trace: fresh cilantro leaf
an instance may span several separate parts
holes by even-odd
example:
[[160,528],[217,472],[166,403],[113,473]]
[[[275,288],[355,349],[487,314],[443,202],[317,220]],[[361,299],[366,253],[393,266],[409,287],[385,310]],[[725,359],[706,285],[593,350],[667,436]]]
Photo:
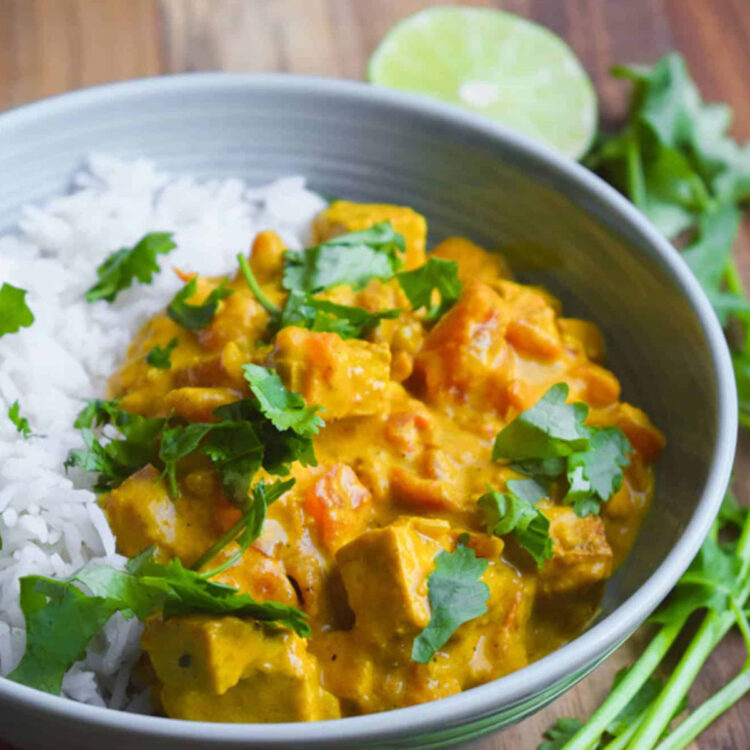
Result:
[[744,523],[748,513],[748,508],[740,506],[732,491],[728,489],[724,497],[718,516],[718,520],[721,525],[731,525],[740,530]]
[[[438,319],[457,301],[463,287],[458,277],[458,264],[454,261],[431,257],[421,266],[413,270],[400,272],[396,277],[409,300],[414,310],[424,307],[426,311],[425,320],[430,321]],[[433,303],[433,296],[436,289],[441,300],[437,303]]]
[[177,484],[177,465],[179,461],[196,450],[203,439],[210,431],[216,428],[216,423],[195,423],[182,426],[182,425],[163,430],[158,456],[164,467],[164,474],[168,479],[172,496],[180,496]]
[[606,502],[621,486],[623,479],[622,467],[629,465],[628,452],[633,450],[624,434],[618,427],[589,427],[584,424],[589,408],[582,403],[567,404],[568,386],[562,382],[551,387],[541,399],[498,433],[493,450],[493,459],[511,459],[515,469],[531,477],[553,479],[565,474],[568,482],[568,490],[565,499],[580,517],[599,512],[601,502]]
[[87,596],[72,583],[38,576],[27,576],[20,579],[20,605],[26,621],[26,649],[20,663],[7,677],[14,681],[53,694],[59,694],[65,673],[73,663],[84,657],[87,645],[118,609],[118,603],[110,598]]
[[9,408],[7,413],[10,420],[16,428],[17,432],[22,435],[25,440],[31,435],[31,430],[28,419],[20,416],[20,406],[17,399]]
[[561,717],[556,720],[556,724],[544,733],[545,741],[538,746],[537,750],[561,750],[567,743],[583,726],[583,722],[575,718]]
[[549,534],[550,520],[534,505],[547,495],[546,489],[533,479],[525,480],[508,480],[506,484],[508,489],[508,493],[501,493],[491,490],[480,497],[478,503],[483,512],[488,534],[501,537],[510,533],[516,540],[533,558],[537,564],[541,568],[546,560],[553,556],[553,543]]
[[167,313],[170,318],[184,327],[190,329],[200,329],[205,327],[211,322],[220,301],[233,294],[234,290],[226,288],[226,279],[222,280],[218,287],[212,290],[202,304],[198,305],[189,304],[186,300],[192,297],[197,292],[197,281],[194,276],[173,298],[167,307]]
[[719,612],[726,611],[730,605],[730,598],[739,596],[744,583],[740,576],[741,561],[734,553],[733,547],[720,544],[713,536],[709,534],[692,563],[680,579],[665,603],[650,619],[655,622],[668,623],[682,617],[686,617],[697,609],[707,608]]
[[724,278],[727,264],[731,256],[731,248],[739,230],[740,218],[739,209],[731,202],[725,201],[716,204],[702,215],[699,222],[698,236],[683,252],[683,256],[706,293],[722,325],[726,325],[730,314],[750,311],[750,304],[744,295],[729,291],[724,288]]
[[567,474],[569,489],[564,501],[574,505],[576,514],[582,517],[600,512],[600,501],[606,501],[621,488],[623,477],[622,467],[629,465],[628,452],[632,451],[632,447],[622,431],[614,426],[599,428],[589,428],[590,438],[586,450],[574,453],[567,457]]
[[159,607],[166,618],[194,613],[203,613],[246,617],[292,629],[300,636],[309,637],[311,632],[306,615],[297,608],[272,601],[258,602],[246,593],[241,593],[232,587],[208,580],[194,571],[184,568],[177,557],[165,565],[157,564],[151,556],[145,555],[129,564],[129,572],[137,578],[141,586],[152,591],[164,593],[164,598]]
[[[154,610],[161,611],[165,617],[202,613],[246,617],[292,629],[305,638],[311,633],[305,614],[297,608],[271,601],[259,602],[231,587],[208,580],[195,572],[184,568],[177,558],[163,566],[153,561],[153,550],[148,550],[128,563],[127,573],[96,564],[87,565],[67,581],[34,576],[21,577],[20,605],[26,622],[26,650],[18,666],[8,677],[14,681],[54,694],[59,694],[65,672],[77,661],[84,657],[87,646],[115,612],[146,619]],[[77,583],[84,583],[91,595],[78,588]]]
[[243,421],[238,422],[227,421],[218,423],[210,433],[201,449],[211,460],[221,479],[224,492],[228,500],[243,510],[247,506],[249,489],[254,476],[261,467],[263,462],[264,446],[260,439],[256,428],[251,422]]
[[391,278],[402,265],[400,254],[406,249],[403,236],[395,232],[390,222],[381,222],[365,230],[341,235],[331,238],[323,243],[300,252],[287,251],[284,256],[285,264],[282,284],[286,290],[313,293],[338,284],[363,285],[373,278]]
[[297,326],[311,331],[336,333],[344,339],[362,338],[375,328],[382,319],[396,319],[401,311],[394,309],[373,313],[359,307],[340,305],[326,300],[322,300],[298,291],[291,291],[280,318],[280,327]]
[[318,406],[307,406],[302,396],[285,388],[281,379],[277,374],[259,365],[245,364],[242,369],[251,391],[258,401],[260,410],[272,423],[279,430],[291,429],[302,437],[316,434],[325,423],[317,413],[322,408]]
[[156,259],[157,255],[168,253],[176,247],[171,233],[151,233],[144,236],[134,247],[121,249],[111,254],[97,269],[98,282],[86,294],[86,301],[91,302],[102,299],[113,303],[119,292],[131,286],[136,279],[142,283],[150,283],[154,274],[160,270]]
[[261,535],[268,507],[285,493],[292,488],[295,483],[294,479],[283,481],[278,481],[266,486],[265,480],[260,480],[251,490],[252,497],[248,508],[240,519],[211,546],[193,565],[192,569],[198,571],[214,558],[226,547],[234,541],[238,544],[239,548],[234,554],[218,567],[206,572],[201,572],[201,576],[209,578],[219,574],[236,563],[252,543]]
[[169,341],[167,345],[163,348],[158,345],[154,346],[148,353],[145,358],[147,363],[153,367],[160,369],[171,369],[171,364],[170,357],[171,353],[178,345],[178,338],[174,337]]
[[[116,487],[136,471],[149,463],[153,463],[158,455],[158,440],[167,420],[162,419],[151,419],[125,412],[113,401],[90,400],[79,414],[74,426],[80,430],[86,449],[75,449],[69,452],[65,467],[78,466],[85,471],[99,474],[95,489],[102,492]],[[101,426],[111,423],[124,437],[101,442],[92,428]]]
[[453,554],[443,550],[435,557],[435,568],[428,578],[428,593],[431,612],[430,624],[414,639],[412,651],[412,660],[421,663],[428,663],[433,656],[450,638],[460,625],[486,613],[487,609],[486,603],[490,594],[487,584],[479,580],[488,567],[488,560],[477,558],[474,551],[460,540]]
[[34,321],[34,317],[25,300],[27,292],[6,282],[0,289],[0,337],[6,334],[18,332],[22,327],[30,327]]
[[589,408],[583,403],[565,404],[569,390],[566,383],[558,383],[550,388],[534,406],[518,415],[515,419],[498,433],[493,448],[493,460],[508,459],[516,461],[522,461],[530,459],[547,459],[567,456],[579,450],[585,450],[588,445],[589,434],[585,422]]
[[317,466],[311,437],[298,435],[293,429],[279,430],[259,411],[257,399],[246,399],[219,407],[213,412],[218,419],[232,421],[248,421],[253,424],[263,448],[262,467],[271,474],[280,475],[288,474],[291,463],[298,461],[304,466]]

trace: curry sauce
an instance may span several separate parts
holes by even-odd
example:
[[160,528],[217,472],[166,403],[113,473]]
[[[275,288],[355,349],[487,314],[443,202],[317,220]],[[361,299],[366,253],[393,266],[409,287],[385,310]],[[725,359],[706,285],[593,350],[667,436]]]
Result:
[[[502,257],[461,238],[446,239],[426,254],[426,220],[409,208],[336,201],[316,219],[316,242],[387,220],[405,238],[404,267],[420,268],[430,256],[457,262],[462,291],[458,301],[435,323],[413,308],[397,281],[372,279],[362,287],[340,284],[319,293],[318,298],[375,312],[399,310],[360,340],[288,325],[269,338],[271,317],[240,274],[227,282],[229,291],[206,327],[189,331],[163,313],[150,320],[131,343],[126,362],[110,381],[111,396],[127,411],[149,417],[177,416],[189,422],[212,422],[215,408],[249,397],[242,366],[251,362],[276,371],[287,389],[320,406],[325,425],[313,439],[317,465],[292,465],[293,488],[270,507],[260,538],[216,579],[262,600],[294,605],[308,614],[311,638],[236,617],[199,614],[148,620],[141,643],[155,671],[159,704],[169,717],[227,722],[306,721],[382,711],[441,698],[505,675],[552,651],[581,632],[596,614],[604,584],[632,546],[653,492],[653,467],[665,440],[641,410],[620,401],[620,382],[604,365],[604,337],[592,322],[563,317],[560,303],[544,289],[514,282]],[[554,493],[541,502],[555,554],[539,568],[513,538],[489,536],[476,501],[490,486],[502,491],[507,480],[523,478],[510,464],[491,460],[494,435],[558,382],[569,386],[569,399],[589,405],[588,424],[619,426],[633,447],[621,487],[598,514],[580,517]],[[180,462],[176,495],[154,466],[144,467],[103,499],[121,553],[131,557],[154,544],[161,560],[177,557],[188,567],[238,519],[241,511],[224,496],[219,478],[204,455]],[[462,624],[427,664],[412,661],[412,642],[431,620],[427,581],[439,552],[454,550],[462,533],[476,556],[488,562],[482,580],[490,589],[486,613]],[[282,283],[285,247],[278,236],[267,231],[255,238],[248,262],[266,298],[282,305],[287,295]],[[177,338],[168,370],[147,364],[148,352]],[[221,280],[196,277],[195,302],[203,301]]]

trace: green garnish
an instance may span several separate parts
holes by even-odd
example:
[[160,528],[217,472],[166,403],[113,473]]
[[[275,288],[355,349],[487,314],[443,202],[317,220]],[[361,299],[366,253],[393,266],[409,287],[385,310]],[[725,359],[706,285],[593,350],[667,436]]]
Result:
[[25,299],[27,291],[16,287],[6,282],[0,288],[0,337],[6,334],[18,332],[22,327],[30,327],[34,321],[34,316],[27,304]]
[[[407,296],[414,310],[424,307],[426,311],[425,319],[430,322],[439,318],[456,302],[460,295],[462,286],[458,276],[458,264],[454,261],[430,257],[422,266],[415,269],[398,273],[396,277],[404,292]],[[439,294],[441,302],[433,304],[433,294],[436,289]]]
[[618,133],[602,138],[585,162],[627,195],[656,225],[666,236],[673,239],[685,231],[697,235],[685,249],[685,256],[722,322],[740,324],[730,327],[729,343],[732,350],[740,404],[740,420],[746,426],[750,426],[750,306],[730,251],[739,230],[739,206],[750,199],[750,142],[741,146],[727,134],[732,112],[725,104],[704,104],[680,54],[670,53],[652,67],[617,66],[612,74],[634,82],[626,126]]
[[170,369],[172,364],[170,359],[171,353],[178,345],[178,338],[173,337],[164,348],[156,344],[148,353],[145,359],[147,363],[153,367],[160,369]]
[[510,534],[533,558],[540,569],[545,562],[553,556],[553,542],[549,534],[550,523],[546,516],[536,506],[537,502],[547,496],[545,488],[532,478],[525,480],[507,480],[507,493],[500,493],[491,489],[479,498],[478,503],[483,512],[488,534],[500,537]]
[[22,435],[25,440],[31,435],[31,430],[28,419],[20,416],[20,405],[17,399],[9,408],[7,413],[8,417],[15,427],[18,433]]
[[569,387],[564,383],[558,383],[550,388],[538,402],[522,413],[498,433],[493,448],[493,460],[508,459],[516,462],[514,468],[534,478],[557,478],[565,473],[569,488],[563,501],[574,505],[575,513],[582,517],[599,512],[601,502],[606,502],[621,486],[623,479],[622,467],[629,465],[627,453],[633,449],[619,427],[589,427],[585,423],[589,407],[583,403],[566,404]]
[[144,236],[134,247],[121,249],[111,254],[97,269],[98,282],[86,294],[86,301],[91,302],[102,299],[113,303],[119,292],[130,287],[136,279],[142,283],[150,283],[154,274],[160,270],[156,259],[157,255],[166,254],[176,247],[171,233],[151,233]]
[[167,307],[167,313],[170,318],[184,327],[190,329],[202,329],[210,323],[216,311],[219,302],[234,293],[234,290],[226,288],[227,280],[225,279],[211,292],[202,304],[198,305],[189,304],[186,300],[192,297],[197,292],[197,281],[194,276],[173,298]]
[[333,237],[318,245],[299,252],[287,251],[284,256],[283,287],[290,291],[314,293],[339,284],[347,284],[355,287],[364,285],[373,278],[391,278],[402,265],[400,254],[405,251],[405,241],[402,235],[395,232],[390,222],[380,222],[367,229]]
[[277,374],[267,368],[252,364],[245,364],[243,368],[244,377],[257,400],[261,411],[278,430],[291,429],[299,435],[308,436],[316,434],[325,423],[317,413],[322,408],[318,406],[307,406],[302,396],[285,388],[281,379]]
[[397,318],[401,311],[397,309],[392,309],[374,313],[359,307],[341,305],[325,300],[318,299],[309,294],[291,291],[281,317],[280,327],[295,326],[318,332],[329,332],[338,334],[342,339],[362,338],[371,332],[381,320]]
[[229,529],[193,564],[192,569],[198,571],[207,563],[213,559],[226,547],[233,542],[237,543],[239,548],[234,554],[218,567],[206,572],[201,572],[202,577],[209,578],[219,574],[237,562],[248,548],[261,534],[268,507],[285,493],[292,488],[295,483],[294,478],[284,481],[278,481],[266,486],[264,480],[260,480],[251,490],[251,498],[248,508],[239,520]]
[[[26,621],[26,649],[20,664],[8,676],[11,680],[54,694],[59,694],[65,672],[84,655],[87,646],[115,612],[144,620],[154,612],[161,611],[166,618],[198,612],[245,617],[291,629],[301,636],[309,638],[310,628],[304,613],[294,607],[271,601],[259,602],[231,587],[208,580],[200,574],[184,568],[177,558],[164,565],[154,562],[152,549],[129,561],[126,572],[90,562],[67,581],[35,576],[21,578],[21,608]],[[91,593],[86,593],[77,587],[77,583],[83,584]]]
[[476,557],[474,550],[466,546],[466,538],[460,538],[454,552],[441,551],[435,558],[435,568],[428,578],[428,593],[431,612],[430,624],[414,639],[411,658],[418,663],[428,663],[434,655],[450,638],[460,625],[486,613],[487,609],[486,603],[490,594],[488,585],[480,580],[489,565],[487,560]]
[[[208,456],[220,477],[228,500],[244,510],[248,503],[248,491],[259,468],[278,475],[287,474],[291,464],[298,461],[305,465],[316,465],[312,437],[324,423],[317,414],[319,407],[308,407],[300,395],[285,389],[280,378],[265,368],[247,364],[245,372],[254,397],[219,407],[214,413],[218,422],[185,424],[175,419],[150,419],[126,412],[115,402],[91,400],[78,416],[75,426],[81,430],[86,449],[71,450],[65,465],[79,467],[99,475],[94,489],[101,492],[115,488],[135,472],[148,464],[158,467],[167,479],[173,496],[178,496],[177,471],[179,462],[196,451]],[[98,437],[93,429],[111,423],[123,437],[109,440]]]
[[[160,435],[166,423],[165,419],[151,419],[132,414],[119,408],[117,401],[89,400],[73,425],[80,430],[87,449],[71,449],[64,467],[78,466],[86,471],[98,474],[95,490],[101,492],[114,488],[142,467],[154,460]],[[99,427],[111,423],[123,437],[102,442],[93,430]]]

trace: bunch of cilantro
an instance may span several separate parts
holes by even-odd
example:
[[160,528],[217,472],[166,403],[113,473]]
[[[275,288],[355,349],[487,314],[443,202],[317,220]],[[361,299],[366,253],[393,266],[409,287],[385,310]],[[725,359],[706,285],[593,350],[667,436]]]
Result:
[[[740,146],[727,135],[732,113],[726,105],[703,103],[680,55],[673,52],[650,68],[616,66],[613,73],[634,83],[630,111],[626,124],[619,133],[601,138],[585,161],[632,200],[664,234],[682,248],[683,255],[705,291],[725,329],[732,352],[739,398],[741,424],[750,427],[750,307],[730,251],[739,231],[741,205],[750,199],[750,144]],[[682,750],[707,726],[750,690],[750,627],[747,616],[750,587],[750,513],[728,494],[707,541],[664,605],[650,619],[659,628],[639,659],[618,675],[605,701],[586,722],[563,717],[547,732],[539,750]],[[685,710],[688,691],[706,660],[728,632],[736,625],[745,640],[748,657],[732,680],[674,727],[674,718]],[[690,620],[691,627],[696,616],[700,621],[664,684],[652,676]]]

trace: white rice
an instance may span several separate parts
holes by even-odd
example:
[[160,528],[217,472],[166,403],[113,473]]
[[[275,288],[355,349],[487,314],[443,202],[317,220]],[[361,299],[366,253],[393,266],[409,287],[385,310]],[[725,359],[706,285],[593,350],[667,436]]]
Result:
[[[6,675],[18,664],[25,646],[24,622],[18,600],[20,577],[33,574],[66,578],[91,559],[119,566],[125,562],[115,551],[115,539],[91,489],[91,478],[75,469],[67,475],[62,465],[70,449],[81,445],[80,435],[72,426],[84,399],[106,396],[106,383],[123,356],[132,336],[149,317],[164,307],[182,284],[171,268],[218,276],[236,270],[236,253],[245,250],[259,230],[275,229],[292,250],[305,245],[312,217],[326,204],[320,196],[306,190],[303,177],[282,178],[267,186],[250,188],[238,179],[202,182],[159,172],[149,160],[127,162],[96,154],[75,178],[73,192],[41,206],[26,207],[16,232],[0,237],[0,286],[5,281],[29,291],[27,301],[36,318],[32,326],[0,339],[0,534],[4,543],[0,555],[0,674]],[[89,647],[86,658],[71,669],[63,682],[63,694],[75,700],[127,710],[148,711],[147,697],[129,690],[129,674],[139,654],[140,625],[116,615]],[[115,303],[86,303],[84,294],[96,281],[96,268],[111,251],[131,246],[150,231],[173,231],[177,249],[159,259],[162,270],[149,285],[137,284],[119,295]],[[37,436],[24,441],[5,414],[16,399]]]

